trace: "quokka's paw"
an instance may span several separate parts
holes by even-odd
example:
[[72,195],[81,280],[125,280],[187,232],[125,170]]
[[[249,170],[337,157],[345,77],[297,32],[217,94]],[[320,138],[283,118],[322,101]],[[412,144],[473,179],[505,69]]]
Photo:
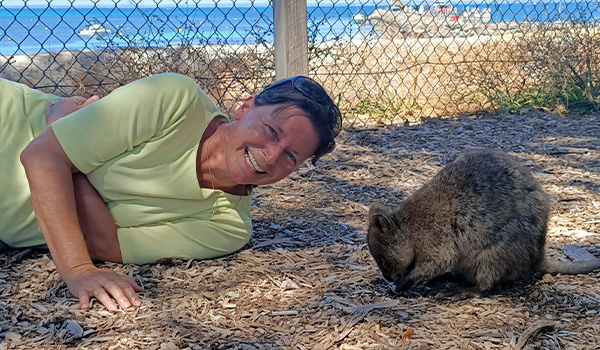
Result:
[[435,299],[443,300],[458,301],[472,298],[480,296],[480,292],[476,288],[470,287],[463,287],[465,288],[460,288],[446,289],[439,292],[435,295]]

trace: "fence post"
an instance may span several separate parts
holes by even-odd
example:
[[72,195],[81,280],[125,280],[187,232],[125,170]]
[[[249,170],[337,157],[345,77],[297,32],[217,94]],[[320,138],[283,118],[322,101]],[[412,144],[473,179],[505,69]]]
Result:
[[274,32],[274,47],[275,69],[276,80],[280,80],[291,76],[308,74],[308,49],[307,26],[307,4],[306,0],[273,0]]

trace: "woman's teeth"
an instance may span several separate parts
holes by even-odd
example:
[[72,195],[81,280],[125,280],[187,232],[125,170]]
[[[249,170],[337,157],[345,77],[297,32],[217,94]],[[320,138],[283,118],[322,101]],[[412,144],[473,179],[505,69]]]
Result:
[[253,170],[258,173],[265,173],[265,171],[259,167],[254,157],[249,151],[246,147],[245,152],[245,156],[246,160]]

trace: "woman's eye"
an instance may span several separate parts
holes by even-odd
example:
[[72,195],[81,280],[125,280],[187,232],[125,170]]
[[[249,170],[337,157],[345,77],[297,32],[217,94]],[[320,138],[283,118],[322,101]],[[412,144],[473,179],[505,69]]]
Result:
[[287,154],[291,160],[295,163],[296,163],[296,159],[294,155],[290,152],[288,150]]
[[277,137],[277,133],[275,129],[268,125],[267,126],[269,131],[273,136]]

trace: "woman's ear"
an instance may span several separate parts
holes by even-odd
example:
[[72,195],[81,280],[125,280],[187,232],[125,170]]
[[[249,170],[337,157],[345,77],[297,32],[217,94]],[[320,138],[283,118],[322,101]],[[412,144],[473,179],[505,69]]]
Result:
[[254,106],[254,101],[255,95],[252,95],[246,99],[243,103],[241,107],[234,113],[234,120],[238,121],[248,110]]

